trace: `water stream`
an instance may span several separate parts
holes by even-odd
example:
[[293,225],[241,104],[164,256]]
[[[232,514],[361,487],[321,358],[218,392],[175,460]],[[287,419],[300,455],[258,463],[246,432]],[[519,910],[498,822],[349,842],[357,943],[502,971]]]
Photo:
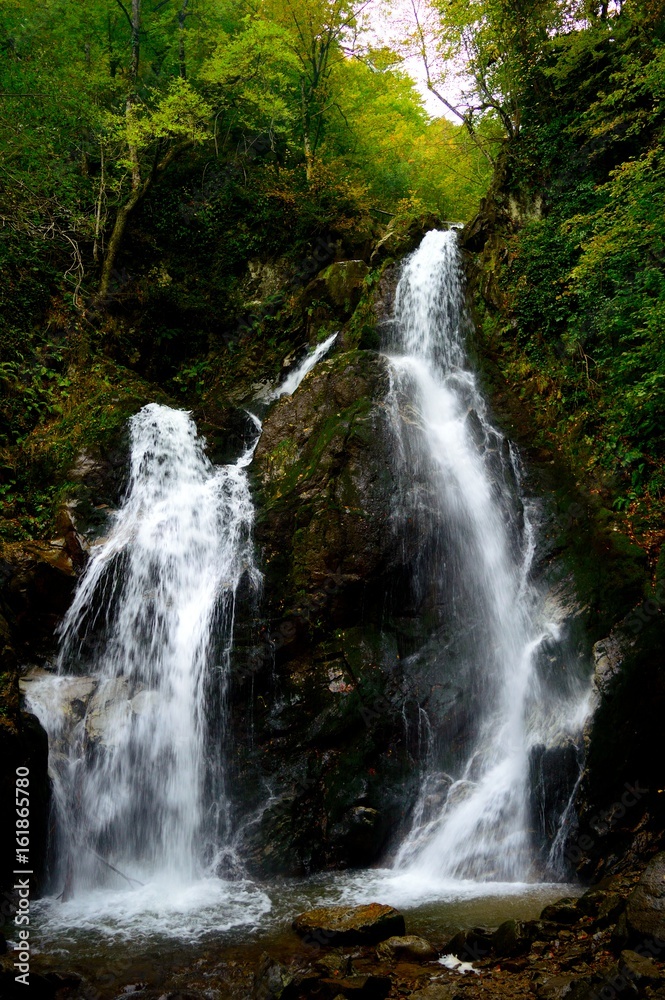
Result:
[[[397,474],[404,485],[397,520],[415,553],[413,583],[416,599],[434,604],[445,627],[444,644],[448,673],[466,688],[470,719],[462,748],[454,755],[446,748],[444,773],[435,752],[429,762],[412,828],[397,856],[395,870],[421,880],[454,880],[529,881],[536,876],[531,810],[530,765],[535,748],[555,748],[579,737],[588,708],[588,685],[570,658],[565,631],[546,603],[546,593],[532,581],[539,511],[525,495],[517,453],[493,424],[467,354],[462,276],[456,233],[432,231],[404,264],[396,295],[395,316],[388,347],[392,371],[392,414]],[[552,671],[552,662],[564,668]]]
[[[262,889],[237,875],[229,882],[223,876],[234,850],[229,793],[225,782],[225,699],[232,648],[236,595],[243,579],[257,592],[261,584],[252,545],[253,508],[247,472],[261,432],[261,420],[248,412],[255,438],[235,464],[214,467],[208,459],[189,413],[150,403],[130,420],[130,480],[122,506],[112,517],[107,536],[96,545],[62,625],[56,672],[34,671],[24,685],[27,707],[37,714],[49,737],[54,816],[50,887],[62,902],[46,901],[51,932],[71,926],[114,934],[148,933],[197,937],[214,925],[218,930],[246,924],[257,926],[272,904]],[[293,392],[334,343],[334,335],[309,352],[271,395],[272,400]]]
[[[535,909],[561,888],[537,884],[536,850],[530,830],[529,777],[533,750],[578,738],[588,705],[585,683],[574,670],[544,669],[566,658],[565,626],[546,607],[545,594],[531,579],[539,510],[525,495],[517,453],[493,425],[466,352],[461,273],[455,233],[431,232],[403,267],[388,353],[393,377],[388,409],[395,443],[395,474],[404,489],[394,521],[413,557],[413,599],[437,608],[449,669],[470,691],[473,721],[465,744],[454,751],[437,745],[435,719],[426,720],[433,734],[413,823],[392,868],[260,887],[237,872],[231,881],[222,862],[234,843],[224,759],[225,694],[232,650],[235,604],[242,580],[256,591],[261,584],[252,549],[253,509],[247,472],[262,427],[251,413],[257,437],[235,464],[215,468],[208,460],[190,414],[151,403],[131,419],[131,474],[125,499],[111,520],[108,536],[95,546],[63,625],[57,672],[35,672],[26,687],[26,701],[48,731],[56,819],[50,897],[35,906],[46,947],[60,947],[74,926],[83,936],[196,940],[237,927],[263,929],[314,903],[383,900],[409,909],[445,907],[477,913],[483,899],[496,917],[512,914],[516,898]],[[292,393],[334,344],[335,334],[309,352],[262,404]]]
[[[209,728],[213,715],[222,727],[237,591],[243,577],[256,589],[261,583],[252,548],[253,509],[246,472],[255,443],[234,464],[215,468],[206,457],[193,420],[186,412],[151,403],[130,420],[130,475],[125,500],[112,518],[108,536],[96,545],[62,626],[57,672],[32,678],[26,698],[48,732],[55,817],[51,886],[62,895],[64,914],[85,923],[109,913],[155,912],[168,887],[169,902],[180,896],[201,907],[199,880],[205,880],[207,902],[228,895],[216,878],[219,853],[229,838],[229,797],[225,782],[223,754],[209,752]],[[230,924],[253,918],[251,900],[244,898],[246,886],[238,886]],[[268,904],[253,893],[260,913]]]

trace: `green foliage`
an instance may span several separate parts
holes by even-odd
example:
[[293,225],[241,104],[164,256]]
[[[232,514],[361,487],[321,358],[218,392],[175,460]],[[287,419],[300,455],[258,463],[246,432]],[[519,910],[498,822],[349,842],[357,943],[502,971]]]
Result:
[[[413,82],[401,71],[394,53],[357,47],[358,6],[345,0],[269,0],[259,5],[217,0],[139,2],[140,22],[135,23],[136,5],[100,0],[75,5],[65,0],[0,3],[0,221],[4,232],[0,253],[0,487],[9,538],[45,533],[59,491],[65,487],[74,444],[103,431],[94,401],[99,393],[86,377],[109,363],[129,381],[144,378],[186,404],[212,408],[257,377],[272,377],[282,356],[328,327],[313,303],[303,312],[298,296],[320,267],[313,252],[325,245],[324,266],[334,257],[362,257],[392,215],[411,219],[428,211],[457,221],[471,216],[489,181],[489,166],[461,126],[428,118]],[[274,259],[282,266],[280,292],[250,291],[249,271]]]
[[615,510],[629,516],[637,533],[650,545],[658,546],[665,495],[665,118],[661,97],[665,88],[665,40],[661,15],[654,16],[637,4],[625,2],[620,16],[599,20],[552,40],[521,92],[521,101],[527,111],[519,141],[513,144],[509,160],[510,184],[527,199],[538,189],[544,197],[542,216],[529,220],[511,240],[509,262],[501,277],[516,319],[516,334],[504,343],[511,357],[509,376],[519,380],[556,440],[586,472],[591,468],[609,491]]

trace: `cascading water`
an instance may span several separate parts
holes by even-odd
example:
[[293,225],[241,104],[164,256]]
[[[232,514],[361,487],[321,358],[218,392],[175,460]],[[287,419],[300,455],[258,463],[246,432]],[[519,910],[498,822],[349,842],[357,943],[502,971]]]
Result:
[[[404,265],[398,287],[389,353],[392,371],[392,413],[397,467],[404,490],[397,523],[416,552],[413,584],[417,599],[433,602],[446,626],[446,653],[456,678],[466,686],[472,716],[464,746],[455,761],[456,779],[437,773],[432,760],[411,832],[396,858],[396,870],[440,878],[523,881],[533,876],[533,839],[530,833],[529,783],[530,755],[536,746],[552,746],[567,736],[579,734],[587,709],[587,685],[572,670],[549,677],[543,662],[564,656],[559,625],[546,615],[543,595],[531,579],[535,540],[535,507],[523,497],[518,459],[512,447],[493,426],[466,351],[461,268],[455,232],[431,231]],[[432,782],[447,785],[445,801],[436,810],[431,808]]]
[[[108,536],[96,545],[62,626],[57,672],[35,671],[23,682],[27,705],[47,730],[55,815],[52,886],[62,903],[46,898],[42,906],[49,935],[69,934],[72,927],[104,935],[152,935],[194,939],[240,925],[257,926],[273,906],[265,891],[242,877],[239,865],[231,882],[222,877],[235,850],[224,770],[224,704],[232,649],[236,595],[244,578],[256,592],[262,580],[253,559],[252,528],[254,516],[247,471],[261,432],[261,420],[248,411],[255,438],[235,464],[215,468],[206,457],[192,418],[185,412],[150,403],[130,420],[130,478],[125,500],[111,522]],[[335,334],[309,352],[268,401],[293,392],[334,343]]]
[[[493,424],[466,355],[460,269],[454,233],[430,233],[405,264],[399,284],[390,353],[392,389],[389,409],[395,440],[395,472],[404,489],[394,523],[414,561],[414,599],[439,621],[431,640],[443,650],[449,673],[468,690],[466,735],[461,746],[443,749],[433,712],[420,728],[431,748],[413,824],[393,869],[352,874],[308,888],[304,897],[280,887],[273,897],[244,878],[224,879],[223,853],[234,848],[224,770],[224,699],[232,645],[235,601],[242,579],[259,586],[251,542],[253,512],[246,471],[256,440],[233,466],[212,467],[189,414],[151,403],[131,420],[131,477],[125,501],[113,518],[108,537],[96,545],[64,624],[57,674],[36,672],[26,685],[26,701],[48,730],[57,825],[53,889],[65,897],[36,904],[48,940],[59,947],[75,929],[142,940],[148,933],[195,940],[238,925],[259,927],[268,912],[292,913],[314,902],[386,899],[407,907],[426,899],[532,897],[535,908],[541,890],[517,885],[534,874],[529,802],[529,777],[533,750],[578,735],[587,709],[586,686],[572,660],[566,675],[564,629],[546,609],[546,599],[531,577],[536,541],[536,507],[524,498],[517,455]],[[334,343],[334,335],[313,349],[261,405],[293,392]],[[513,882],[484,890],[488,880]],[[261,422],[250,414],[259,438]]]
[[284,395],[290,395],[294,393],[305,377],[331,349],[337,338],[338,334],[335,332],[308,352],[297,367],[292,370],[280,384],[265,397],[265,402],[271,402],[280,398]]
[[[119,874],[134,883],[148,879],[188,884],[214,859],[210,847],[225,838],[228,816],[219,752],[212,763],[206,764],[207,705],[223,702],[232,636],[236,590],[245,574],[256,587],[261,579],[254,564],[251,537],[253,511],[246,472],[254,447],[248,449],[235,465],[214,468],[206,457],[192,418],[185,412],[150,403],[130,420],[131,444],[130,479],[125,501],[114,517],[108,537],[95,548],[63,625],[57,673],[30,684],[29,703],[49,732],[57,825],[55,885],[64,886],[65,898],[107,883],[118,885]],[[86,707],[77,695],[88,695]]]

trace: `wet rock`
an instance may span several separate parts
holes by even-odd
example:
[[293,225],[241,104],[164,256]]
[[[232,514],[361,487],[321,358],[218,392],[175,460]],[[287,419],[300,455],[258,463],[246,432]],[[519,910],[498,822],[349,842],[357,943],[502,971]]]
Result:
[[376,840],[381,836],[381,828],[384,824],[380,811],[370,807],[357,805],[351,808],[345,815],[342,822],[334,826],[330,832],[331,838],[343,845],[344,851],[354,858],[357,864],[371,861],[374,857]]
[[444,953],[449,953],[465,961],[472,962],[477,961],[488,955],[492,948],[492,931],[486,928],[477,927],[470,929],[465,929],[458,931],[443,949]]
[[103,681],[95,692],[89,703],[85,723],[87,735],[93,741],[108,747],[114,747],[122,729],[128,725],[131,719],[130,687],[126,678],[115,678],[108,681]]
[[[238,624],[248,635],[246,653],[237,641],[230,701],[239,707],[234,722],[242,755],[243,784],[256,799],[245,806],[262,817],[250,826],[245,855],[253,873],[297,875],[326,867],[369,865],[384,852],[388,838],[399,836],[417,794],[417,759],[404,740],[404,700],[403,670],[398,637],[386,625],[387,601],[399,600],[411,577],[410,558],[390,525],[398,491],[390,456],[391,435],[385,407],[390,384],[387,362],[374,352],[355,350],[333,355],[314,368],[293,395],[277,401],[267,415],[253,465],[257,511],[255,538],[263,556],[265,629],[256,641],[256,612]],[[273,801],[261,812],[266,782],[274,791]],[[250,734],[244,707],[250,697],[253,705]],[[276,751],[268,755],[256,751],[263,741]],[[279,682],[280,698],[274,698],[275,677]]]
[[592,918],[595,925],[604,926],[616,921],[624,905],[624,899],[617,893],[596,889],[590,889],[578,899],[577,906],[581,914]]
[[395,935],[402,937],[405,933],[404,917],[392,907],[376,903],[352,907],[337,906],[333,907],[323,907],[304,912],[293,920],[293,929],[310,943],[322,945],[347,944],[373,944]]
[[340,617],[343,611],[357,610],[358,595],[384,571],[396,542],[386,529],[396,488],[388,460],[385,415],[380,406],[390,386],[386,361],[370,352],[352,351],[324,361],[304,380],[296,393],[277,402],[265,420],[254,460],[258,478],[258,501],[261,511],[256,530],[257,542],[265,548],[266,592],[285,602],[297,593],[301,602],[316,610],[317,615]]
[[460,780],[453,783],[449,789],[446,800],[446,808],[452,808],[462,802],[469,798],[477,787],[475,782],[467,780]]
[[431,961],[437,958],[437,952],[431,943],[424,938],[414,935],[406,935],[402,937],[391,937],[381,943],[377,949],[377,958],[382,959],[424,961]]
[[264,953],[261,958],[258,969],[255,973],[253,995],[257,1000],[284,1000],[293,995],[292,985],[295,979],[289,970],[266,953]]
[[568,803],[580,771],[580,750],[572,739],[568,739],[555,746],[538,745],[532,748],[529,761],[530,775],[530,798],[531,824],[545,851],[549,850],[560,828],[562,815]]
[[57,997],[83,996],[79,991],[83,983],[81,976],[73,972],[38,972],[32,968],[29,974],[29,983],[27,987],[22,983],[17,983],[15,979],[16,970],[8,965],[0,969],[0,997],[4,1000],[19,1000],[20,997],[25,996],[39,1000],[53,1000]]
[[410,995],[412,1000],[458,1000],[465,995],[459,990],[458,984],[448,983],[433,983],[420,990]]
[[391,980],[387,977],[372,975],[355,975],[332,981],[323,979],[322,984],[329,989],[331,998],[335,996],[334,990],[342,996],[354,1000],[385,1000],[391,990]]
[[[58,518],[68,518],[80,541],[84,538],[89,545],[107,531],[110,512],[118,505],[126,487],[128,464],[127,457],[129,434],[126,422],[120,421],[115,431],[109,430],[107,440],[81,449],[68,473],[68,480],[75,485],[69,500],[59,513]],[[147,400],[136,400],[127,407],[127,417],[138,410]]]
[[438,772],[426,776],[422,794],[423,823],[426,823],[433,818],[440,815],[443,808],[447,801],[449,792],[454,780],[451,776],[443,772]]
[[34,702],[40,698],[40,688],[54,709],[57,705],[66,725],[79,722],[84,716],[90,698],[99,680],[86,676],[70,677],[58,677],[53,672],[36,667],[29,670],[19,681],[19,688],[22,696]]
[[352,962],[351,957],[340,952],[333,952],[321,956],[314,964],[316,969],[329,978],[333,976],[338,976],[345,977],[352,974]]
[[641,936],[652,936],[664,941],[665,937],[665,852],[661,852],[652,859],[643,873],[637,885],[629,897],[626,908],[627,929],[629,933]]
[[552,975],[545,978],[536,985],[536,997],[540,1000],[580,1000],[588,994],[588,982],[575,977],[570,977],[562,975]]
[[407,222],[403,219],[395,219],[387,226],[385,234],[377,243],[372,253],[370,262],[372,266],[376,266],[384,259],[402,257],[416,248],[427,231],[443,227],[441,221],[436,215],[427,213],[417,218],[410,218]]
[[46,658],[52,652],[54,632],[70,604],[76,585],[78,571],[67,546],[67,539],[60,538],[49,542],[33,542],[22,545],[5,546],[0,561],[0,582],[5,613],[11,625],[15,645],[29,650],[32,657]]
[[348,260],[333,263],[312,281],[305,291],[305,299],[313,300],[323,298],[329,301],[342,319],[348,318],[358,304],[361,297],[364,279],[370,271],[367,265],[363,260]]
[[610,940],[611,946],[614,951],[620,951],[627,947],[630,936],[627,922],[626,913],[624,910],[620,915],[614,927],[612,928]]
[[501,924],[494,933],[492,937],[492,948],[497,956],[510,957],[528,952],[534,939],[537,929],[532,922],[526,922],[510,919]]
[[625,653],[625,639],[614,633],[608,637],[595,643],[593,647],[594,675],[594,683],[598,692],[602,695],[608,694],[615,679],[620,673]]
[[540,919],[544,921],[549,921],[558,924],[574,924],[580,917],[580,912],[577,905],[577,900],[572,897],[565,897],[545,907],[540,915]]
[[618,965],[619,972],[632,982],[638,985],[643,985],[662,982],[665,978],[665,974],[657,967],[652,957],[644,955],[632,950],[623,950]]

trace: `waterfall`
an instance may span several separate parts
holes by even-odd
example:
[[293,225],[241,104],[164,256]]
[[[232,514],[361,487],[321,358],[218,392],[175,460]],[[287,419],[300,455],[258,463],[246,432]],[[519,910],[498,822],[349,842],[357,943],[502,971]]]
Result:
[[[392,371],[391,411],[397,473],[403,488],[396,522],[414,556],[413,585],[415,600],[435,608],[442,626],[438,633],[447,673],[465,688],[469,718],[461,749],[444,753],[449,775],[432,752],[412,827],[396,858],[396,869],[432,877],[523,882],[534,875],[529,782],[530,760],[537,747],[555,747],[568,737],[578,737],[587,707],[587,686],[566,658],[565,628],[548,613],[545,596],[532,580],[538,509],[524,494],[519,460],[514,448],[494,426],[467,355],[461,267],[456,232],[431,231],[404,264],[397,289],[394,321],[387,349]],[[552,662],[565,663],[561,671],[552,670]]]
[[96,546],[62,626],[57,673],[30,684],[29,703],[49,733],[57,831],[55,885],[65,886],[65,898],[105,884],[151,880],[188,884],[214,860],[215,845],[228,834],[228,803],[219,746],[207,755],[211,704],[222,717],[232,639],[236,592],[244,576],[256,588],[261,580],[254,563],[251,535],[253,511],[246,470],[255,448],[249,447],[235,464],[215,468],[207,458],[189,413],[150,403],[130,420],[130,475],[126,498],[113,518],[108,537]]
[[338,334],[334,333],[313,348],[309,350],[302,360],[275,389],[269,392],[264,398],[264,402],[272,402],[286,395],[292,395],[306,376],[331,349],[337,338]]

